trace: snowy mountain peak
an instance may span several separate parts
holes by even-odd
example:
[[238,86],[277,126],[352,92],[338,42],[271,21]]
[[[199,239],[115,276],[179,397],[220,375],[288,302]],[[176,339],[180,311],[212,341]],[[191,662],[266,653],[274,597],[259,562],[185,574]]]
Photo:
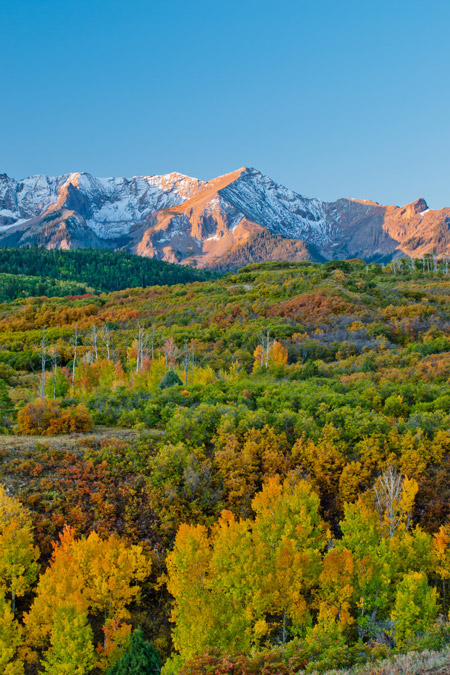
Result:
[[180,204],[199,190],[203,182],[179,173],[128,178],[97,178],[85,172],[74,172],[56,177],[47,177],[41,174],[18,181],[10,178],[5,174],[0,177],[0,231],[22,224],[28,220],[43,216],[47,211],[54,212],[61,210],[74,211],[85,219],[88,226],[99,236],[105,238],[113,238],[126,234],[134,224],[141,221],[149,214],[160,209]]

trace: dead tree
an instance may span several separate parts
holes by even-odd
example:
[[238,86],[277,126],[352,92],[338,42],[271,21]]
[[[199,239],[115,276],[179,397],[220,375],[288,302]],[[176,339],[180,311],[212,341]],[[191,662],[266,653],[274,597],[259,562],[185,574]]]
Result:
[[268,328],[266,333],[262,333],[261,340],[259,345],[260,349],[259,359],[261,367],[267,368],[269,364],[270,352],[272,347],[272,343],[270,339],[270,333]]
[[104,326],[101,331],[101,339],[103,343],[106,350],[106,354],[107,360],[111,360],[110,357],[111,332],[111,330],[106,326]]
[[41,397],[43,398],[45,397],[46,375],[47,348],[46,337],[46,327],[44,327],[42,331],[41,348],[41,369],[42,373],[41,380]]
[[393,536],[397,528],[403,519],[403,515],[398,506],[401,499],[404,485],[404,479],[401,473],[397,471],[394,467],[389,467],[377,480],[373,489],[375,497],[375,504],[380,518],[386,517],[389,527],[389,538]]
[[53,376],[53,399],[56,399],[57,385],[57,372],[58,358],[58,354],[56,346],[55,345],[52,349],[51,353],[51,357]]
[[139,323],[138,324],[137,349],[136,366],[136,374],[142,370],[143,366],[144,359],[146,355],[147,337],[145,331]]
[[154,354],[155,338],[155,331],[154,326],[152,326],[151,333],[151,359],[153,362],[154,358]]
[[97,328],[95,324],[94,324],[91,331],[92,353],[92,360],[95,361],[98,359],[98,349],[97,342],[98,344]]
[[437,255],[433,254],[432,259],[433,257],[433,270],[435,274],[438,272],[438,260]]
[[78,326],[77,322],[75,326],[74,341],[74,353],[72,367],[72,386],[73,386],[75,382],[76,370],[77,358],[78,336]]
[[183,354],[184,379],[184,385],[187,386],[188,382],[188,374],[189,368],[192,363],[192,354],[191,350],[188,345],[187,342],[185,342]]
[[169,337],[164,344],[164,353],[166,369],[173,368],[179,355],[178,349],[172,337]]

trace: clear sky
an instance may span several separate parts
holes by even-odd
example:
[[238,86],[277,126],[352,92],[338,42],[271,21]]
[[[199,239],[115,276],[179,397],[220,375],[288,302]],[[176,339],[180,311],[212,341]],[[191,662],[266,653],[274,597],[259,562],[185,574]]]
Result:
[[374,199],[382,203],[404,204],[423,195],[433,209],[450,203],[450,2],[433,0],[172,0],[0,0],[0,170],[18,179],[38,172],[52,175],[83,170],[99,176],[128,176],[176,171],[207,179],[243,166],[253,166],[301,194],[331,200],[342,196]]

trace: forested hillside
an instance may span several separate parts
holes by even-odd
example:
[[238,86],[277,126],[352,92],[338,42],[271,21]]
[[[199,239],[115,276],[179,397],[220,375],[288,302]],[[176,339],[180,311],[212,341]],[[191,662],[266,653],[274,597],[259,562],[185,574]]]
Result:
[[106,292],[137,287],[146,287],[154,285],[170,285],[215,278],[213,273],[150,258],[146,258],[126,253],[87,249],[67,251],[63,250],[47,250],[38,246],[19,248],[0,248],[0,300],[33,295],[59,296],[85,293],[88,289],[92,292]]
[[[110,294],[44,298],[18,298],[0,305],[0,515],[0,665],[5,673],[128,673],[142,657],[151,673],[158,672],[160,658],[165,675],[249,674],[284,675],[347,667],[408,651],[445,648],[450,636],[450,279],[447,263],[425,261],[398,261],[386,267],[359,261],[266,263],[203,282],[121,290]],[[31,274],[16,259],[14,271]],[[82,279],[99,288],[92,277]]]

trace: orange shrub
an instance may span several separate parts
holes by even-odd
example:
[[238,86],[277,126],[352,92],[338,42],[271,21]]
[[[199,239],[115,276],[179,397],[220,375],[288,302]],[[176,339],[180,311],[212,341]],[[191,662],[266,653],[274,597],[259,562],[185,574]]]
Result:
[[356,307],[346,300],[336,295],[327,295],[308,292],[282,301],[271,307],[267,311],[267,316],[277,316],[294,318],[299,320],[310,321],[319,319],[324,320],[335,315],[356,313]]
[[450,352],[444,352],[446,353],[432,354],[425,357],[417,364],[416,373],[417,378],[426,382],[438,382],[447,381],[450,376]]
[[19,411],[17,421],[17,433],[25,435],[53,435],[67,433],[88,431],[92,429],[93,423],[85,404],[80,404],[76,406],[62,408],[59,402],[40,398],[33,402],[26,405]]

